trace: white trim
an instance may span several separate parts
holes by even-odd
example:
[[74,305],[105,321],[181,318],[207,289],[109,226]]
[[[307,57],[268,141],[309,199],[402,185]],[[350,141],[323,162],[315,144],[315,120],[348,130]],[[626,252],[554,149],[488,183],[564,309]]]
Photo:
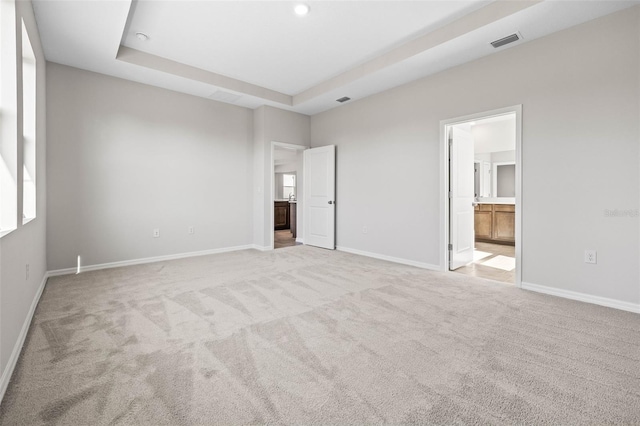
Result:
[[530,283],[522,282],[522,289],[535,292],[564,298],[603,306],[640,314],[640,304],[636,304],[608,298],[567,290],[539,285]]
[[516,259],[515,280],[515,286],[522,287],[522,249],[523,245],[522,228],[522,213],[523,209],[522,196],[522,104],[513,106],[469,115],[440,121],[440,175],[442,182],[440,189],[440,260],[439,271],[448,271],[448,251],[449,237],[448,233],[449,221],[448,185],[449,178],[448,159],[448,142],[446,132],[447,126],[478,120],[484,118],[512,113],[516,113],[516,180],[515,184],[516,190],[515,237],[515,255]]
[[[112,268],[136,265],[156,262],[180,259],[184,258],[238,251],[251,249],[264,250],[269,249],[252,244],[247,245],[224,248],[199,251],[152,257],[135,259],[130,260],[83,266],[81,268],[81,272],[85,272]],[[56,276],[76,273],[76,268],[67,268],[47,272],[49,276]]]
[[[283,148],[299,150],[304,150],[309,149],[309,146],[292,144],[283,142],[271,141],[270,158],[270,175],[269,179],[270,183],[270,195],[269,199],[271,200],[268,214],[270,219],[269,224],[270,236],[268,249],[273,250],[274,248],[274,213],[275,191],[275,167],[274,150],[276,146]],[[304,202],[298,199],[298,188],[296,187],[296,199],[299,205]],[[296,172],[296,185],[298,184],[298,173],[302,173],[303,170]],[[298,214],[302,213],[300,208],[298,208]]]
[[19,335],[7,364],[0,378],[0,402],[2,401],[17,363],[26,338],[37,306],[49,277],[49,273],[47,271],[43,277],[40,285],[35,295],[20,332]]
[[295,242],[298,243],[304,244],[304,242],[303,238],[297,238],[296,237]]
[[363,251],[346,247],[336,246],[336,250],[344,252],[363,256],[377,259],[420,268],[425,269],[437,271],[441,271],[440,265],[434,265],[426,263],[404,259],[370,252]]
[[272,248],[268,246],[260,246],[256,244],[254,244],[250,247],[256,250],[263,251],[267,251],[272,250]]

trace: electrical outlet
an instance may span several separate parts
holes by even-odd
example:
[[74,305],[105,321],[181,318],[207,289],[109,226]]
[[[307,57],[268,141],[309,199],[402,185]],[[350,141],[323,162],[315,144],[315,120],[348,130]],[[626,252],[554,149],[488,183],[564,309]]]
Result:
[[153,231],[153,237],[156,238],[160,237],[160,232],[159,228],[154,228]]
[[597,262],[597,252],[594,250],[585,250],[585,256],[584,261],[585,263],[596,264]]
[[368,228],[367,226],[363,226],[362,231],[363,234],[367,234],[368,232]]
[[29,280],[30,274],[30,265],[28,264],[26,264],[25,273],[25,279],[28,280]]
[[189,226],[188,231],[189,234],[194,234],[195,232],[195,230],[193,226]]

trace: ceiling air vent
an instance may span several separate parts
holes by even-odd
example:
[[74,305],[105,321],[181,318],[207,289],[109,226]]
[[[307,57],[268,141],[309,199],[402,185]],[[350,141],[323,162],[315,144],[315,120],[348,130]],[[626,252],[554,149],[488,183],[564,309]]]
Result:
[[342,103],[350,100],[351,98],[344,96],[346,97],[344,97],[337,99],[337,103],[338,102]]
[[514,33],[506,37],[494,41],[490,43],[494,48],[498,48],[502,46],[506,45],[519,40],[523,37],[518,33]]

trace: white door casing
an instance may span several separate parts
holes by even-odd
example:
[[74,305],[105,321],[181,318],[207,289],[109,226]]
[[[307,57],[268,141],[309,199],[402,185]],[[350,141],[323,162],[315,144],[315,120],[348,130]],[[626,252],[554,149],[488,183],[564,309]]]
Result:
[[335,145],[321,147],[304,150],[304,209],[305,213],[304,232],[304,244],[335,250]]
[[470,133],[454,126],[449,128],[450,134],[450,201],[450,262],[449,269],[453,270],[473,262],[474,240],[474,150],[473,139]]

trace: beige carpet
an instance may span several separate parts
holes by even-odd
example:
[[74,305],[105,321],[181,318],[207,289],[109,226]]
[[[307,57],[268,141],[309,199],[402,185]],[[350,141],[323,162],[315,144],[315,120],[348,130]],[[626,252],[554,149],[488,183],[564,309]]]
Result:
[[51,278],[39,305],[18,366],[0,410],[0,424],[130,425],[281,424],[595,424],[640,424],[640,315],[522,291],[510,286],[455,274],[442,274],[338,252],[299,246],[269,252],[245,251]]

